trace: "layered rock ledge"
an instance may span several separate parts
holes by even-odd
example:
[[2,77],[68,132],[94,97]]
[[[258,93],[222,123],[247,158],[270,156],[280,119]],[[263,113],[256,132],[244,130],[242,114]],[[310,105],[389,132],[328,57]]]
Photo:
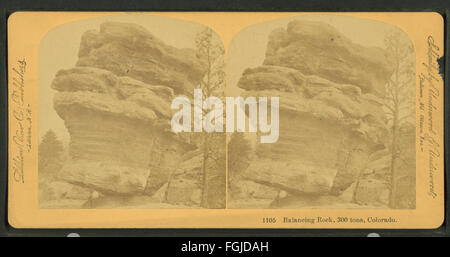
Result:
[[[189,180],[190,172],[181,175],[176,172],[196,146],[187,139],[173,133],[170,128],[171,112],[170,103],[176,94],[192,94],[194,85],[198,84],[204,73],[204,63],[196,57],[194,49],[180,49],[167,45],[143,28],[135,24],[108,22],[101,24],[99,31],[87,31],[82,36],[78,60],[76,67],[58,72],[50,87],[57,91],[54,97],[54,107],[58,115],[63,119],[70,136],[69,152],[70,158],[59,173],[59,178],[63,181],[84,189],[90,194],[119,198],[143,195],[154,201],[166,204],[199,205],[199,178]],[[177,179],[168,184],[173,177]]]
[[[257,144],[255,158],[236,180],[250,181],[270,188],[276,193],[266,199],[271,201],[244,202],[245,198],[252,199],[252,194],[240,194],[229,202],[242,202],[236,205],[237,209],[243,206],[267,208],[280,199],[280,193],[296,197],[341,196],[367,167],[370,155],[375,152],[384,149],[387,132],[386,118],[383,109],[384,86],[393,69],[385,58],[384,49],[369,47],[364,47],[353,43],[333,27],[325,23],[305,21],[293,21],[288,24],[287,29],[276,29],[270,34],[265,59],[260,67],[245,69],[238,83],[246,96],[278,96],[280,100],[279,112],[280,122],[279,140],[273,144]],[[250,191],[238,185],[233,185],[237,191]]]

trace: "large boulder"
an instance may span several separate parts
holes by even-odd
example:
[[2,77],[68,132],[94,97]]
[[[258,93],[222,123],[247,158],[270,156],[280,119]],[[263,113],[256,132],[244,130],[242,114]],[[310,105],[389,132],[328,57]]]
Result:
[[260,160],[257,162],[253,162],[246,170],[243,176],[249,180],[257,182],[260,184],[280,189],[293,194],[325,194],[329,193],[333,184],[333,180],[338,170],[326,166],[322,167],[319,165],[311,163],[305,163],[294,160],[289,162],[285,161],[266,160]]
[[[265,65],[253,68],[246,69],[238,83],[239,87],[245,90],[243,96],[276,96],[280,97],[280,118],[283,123],[283,116],[291,115],[298,116],[306,116],[326,122],[328,121],[347,128],[374,142],[381,142],[385,137],[387,131],[385,124],[386,120],[384,112],[382,108],[383,104],[382,98],[369,93],[362,93],[361,88],[357,86],[349,84],[339,84],[315,75],[306,75],[300,71],[294,69],[278,66],[269,66]],[[292,116],[288,118],[292,121]]]
[[[156,183],[156,187],[161,185],[168,180],[167,171],[173,168],[170,162],[159,163],[150,168],[152,154],[156,151],[175,161],[190,146],[179,137],[171,133],[169,124],[171,115],[169,105],[174,92],[171,88],[158,85],[149,85],[128,77],[118,77],[109,71],[87,67],[77,67],[72,69],[59,71],[52,84],[53,88],[58,91],[55,95],[54,102],[55,109],[64,122],[71,136],[70,146],[69,150],[72,161],[64,167],[60,177],[70,182],[93,187],[100,191],[128,194],[144,191],[151,171],[155,174],[149,185],[152,190],[153,181],[162,180],[162,183]],[[167,145],[171,147],[171,151],[165,151]]]
[[385,148],[387,133],[387,121],[383,108],[384,86],[392,72],[392,67],[385,57],[385,51],[379,48],[365,47],[353,43],[332,26],[321,22],[303,21],[293,21],[288,24],[287,29],[276,29],[270,34],[265,59],[261,66],[246,69],[237,84],[243,91],[242,96],[254,96],[279,97],[279,138],[277,142],[270,144],[255,143],[256,156],[245,171],[245,179],[287,192],[294,197],[330,195],[341,195],[354,183],[365,169],[372,153]]
[[326,23],[314,21],[297,20],[289,23],[286,29],[280,28],[275,30],[270,34],[264,64],[267,65],[275,65],[287,67],[302,71],[306,75],[317,75],[323,78],[342,84],[350,84],[357,85],[365,93],[373,93],[379,95],[384,95],[384,85],[392,71],[392,65],[387,61],[385,50],[375,47],[365,47],[354,43],[332,26]]
[[193,49],[180,49],[167,45],[144,28],[136,24],[115,22],[106,22],[101,24],[99,31],[93,30],[85,32],[82,36],[77,66],[95,67],[108,70],[119,76],[127,76],[149,84],[164,85],[174,89],[176,93],[188,94],[192,94],[194,88],[203,77],[205,66]]
[[140,26],[126,23],[106,23],[100,25],[100,31],[89,31],[84,34],[80,44],[79,59],[76,67],[58,72],[51,86],[57,92],[54,97],[54,107],[59,116],[63,119],[70,136],[69,152],[71,157],[59,174],[61,180],[97,191],[106,195],[116,195],[155,194],[170,178],[183,154],[197,147],[179,135],[174,134],[169,127],[172,114],[170,104],[176,93],[193,93],[192,89],[203,76],[203,64],[195,55],[193,49],[178,49],[165,44]]
[[145,188],[149,174],[149,168],[140,168],[127,165],[121,165],[116,162],[79,160],[73,160],[64,166],[60,173],[60,178],[68,182],[96,190],[107,194],[118,195],[130,195],[143,192]]

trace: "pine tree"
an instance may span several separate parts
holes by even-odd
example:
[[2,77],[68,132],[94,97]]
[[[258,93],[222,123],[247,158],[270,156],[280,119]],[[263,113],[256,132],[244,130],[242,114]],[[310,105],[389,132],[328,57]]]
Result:
[[39,145],[38,154],[38,162],[39,174],[45,176],[49,176],[53,177],[61,169],[63,161],[63,145],[61,141],[57,137],[54,131],[53,132],[51,129],[46,132],[41,141]]
[[386,85],[386,95],[384,107],[390,125],[391,141],[389,146],[391,151],[390,180],[389,184],[391,188],[390,192],[389,205],[392,209],[398,207],[395,201],[397,193],[397,181],[398,173],[397,169],[399,157],[401,152],[399,141],[399,130],[405,123],[414,122],[414,103],[414,95],[415,91],[414,82],[414,51],[410,41],[398,32],[393,33],[386,37],[385,41],[388,59],[393,65],[393,73]]
[[[225,193],[226,175],[225,166],[225,143],[226,139],[224,133],[210,133],[202,132],[200,147],[203,156],[202,167],[202,189],[201,206],[207,208],[225,208]],[[205,62],[205,71],[204,76],[199,86],[202,90],[204,100],[205,99],[212,96],[220,98],[224,98],[225,86],[225,66],[224,55],[225,51],[219,38],[215,35],[211,29],[207,28],[198,33],[196,37],[196,46],[197,56]],[[198,105],[193,107],[202,109]]]

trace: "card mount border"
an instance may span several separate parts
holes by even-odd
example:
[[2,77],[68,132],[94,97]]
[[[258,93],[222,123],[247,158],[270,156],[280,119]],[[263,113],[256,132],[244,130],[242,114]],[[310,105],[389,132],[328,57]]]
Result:
[[[450,93],[444,89],[444,124],[449,124],[444,127],[445,176],[445,221],[439,228],[433,229],[264,229],[171,229],[75,229],[17,229],[10,226],[7,219],[8,153],[8,94],[7,75],[7,19],[13,13],[19,11],[97,11],[120,12],[126,11],[141,12],[187,11],[216,12],[436,12],[442,15],[444,22],[444,38],[445,42],[444,67],[444,78],[450,78],[450,65],[445,65],[450,63],[450,28],[449,24],[450,10],[450,1],[444,0],[429,0],[425,1],[413,0],[397,2],[386,0],[373,2],[366,0],[329,1],[325,0],[281,1],[259,0],[249,0],[241,2],[228,0],[219,2],[205,1],[165,0],[141,1],[137,0],[117,1],[100,0],[92,1],[88,0],[70,1],[46,0],[37,1],[29,0],[14,1],[10,0],[0,1],[0,30],[6,32],[1,34],[0,50],[1,54],[0,65],[0,236],[15,237],[28,236],[65,237],[70,233],[77,233],[83,237],[98,236],[118,236],[131,237],[142,236],[165,237],[288,237],[325,237],[348,236],[364,237],[371,233],[378,233],[381,237],[392,236],[432,236],[444,237],[450,235],[449,192],[450,181],[448,163],[450,156]],[[444,88],[449,88],[449,81],[444,79]]]

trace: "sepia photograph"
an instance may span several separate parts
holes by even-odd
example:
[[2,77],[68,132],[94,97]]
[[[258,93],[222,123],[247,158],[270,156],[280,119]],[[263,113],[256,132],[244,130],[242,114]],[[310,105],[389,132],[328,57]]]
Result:
[[[274,229],[287,234],[299,229],[427,229],[440,227],[445,220],[444,59],[444,21],[441,14],[434,12],[203,12],[26,12],[12,13],[8,19],[8,222],[13,228],[142,229],[242,229]],[[198,242],[184,242],[186,251],[199,247]]]
[[257,138],[263,134],[233,133],[228,143],[229,208],[286,208],[290,209],[333,208],[349,209],[364,208],[414,209],[416,201],[415,110],[415,58],[413,45],[406,34],[394,26],[379,22],[350,17],[323,14],[319,15],[304,15],[300,17],[271,21],[250,26],[239,32],[231,43],[229,53],[229,94],[279,97],[279,140],[272,144],[261,144]]
[[49,32],[40,44],[39,97],[39,208],[134,208],[225,208],[226,173],[225,168],[225,133],[173,133],[170,124],[172,113],[170,106],[172,99],[178,95],[193,97],[193,88],[202,88],[206,95],[224,96],[225,89],[224,52],[221,40],[210,28],[197,24],[163,17],[143,15],[118,15],[63,25]]

